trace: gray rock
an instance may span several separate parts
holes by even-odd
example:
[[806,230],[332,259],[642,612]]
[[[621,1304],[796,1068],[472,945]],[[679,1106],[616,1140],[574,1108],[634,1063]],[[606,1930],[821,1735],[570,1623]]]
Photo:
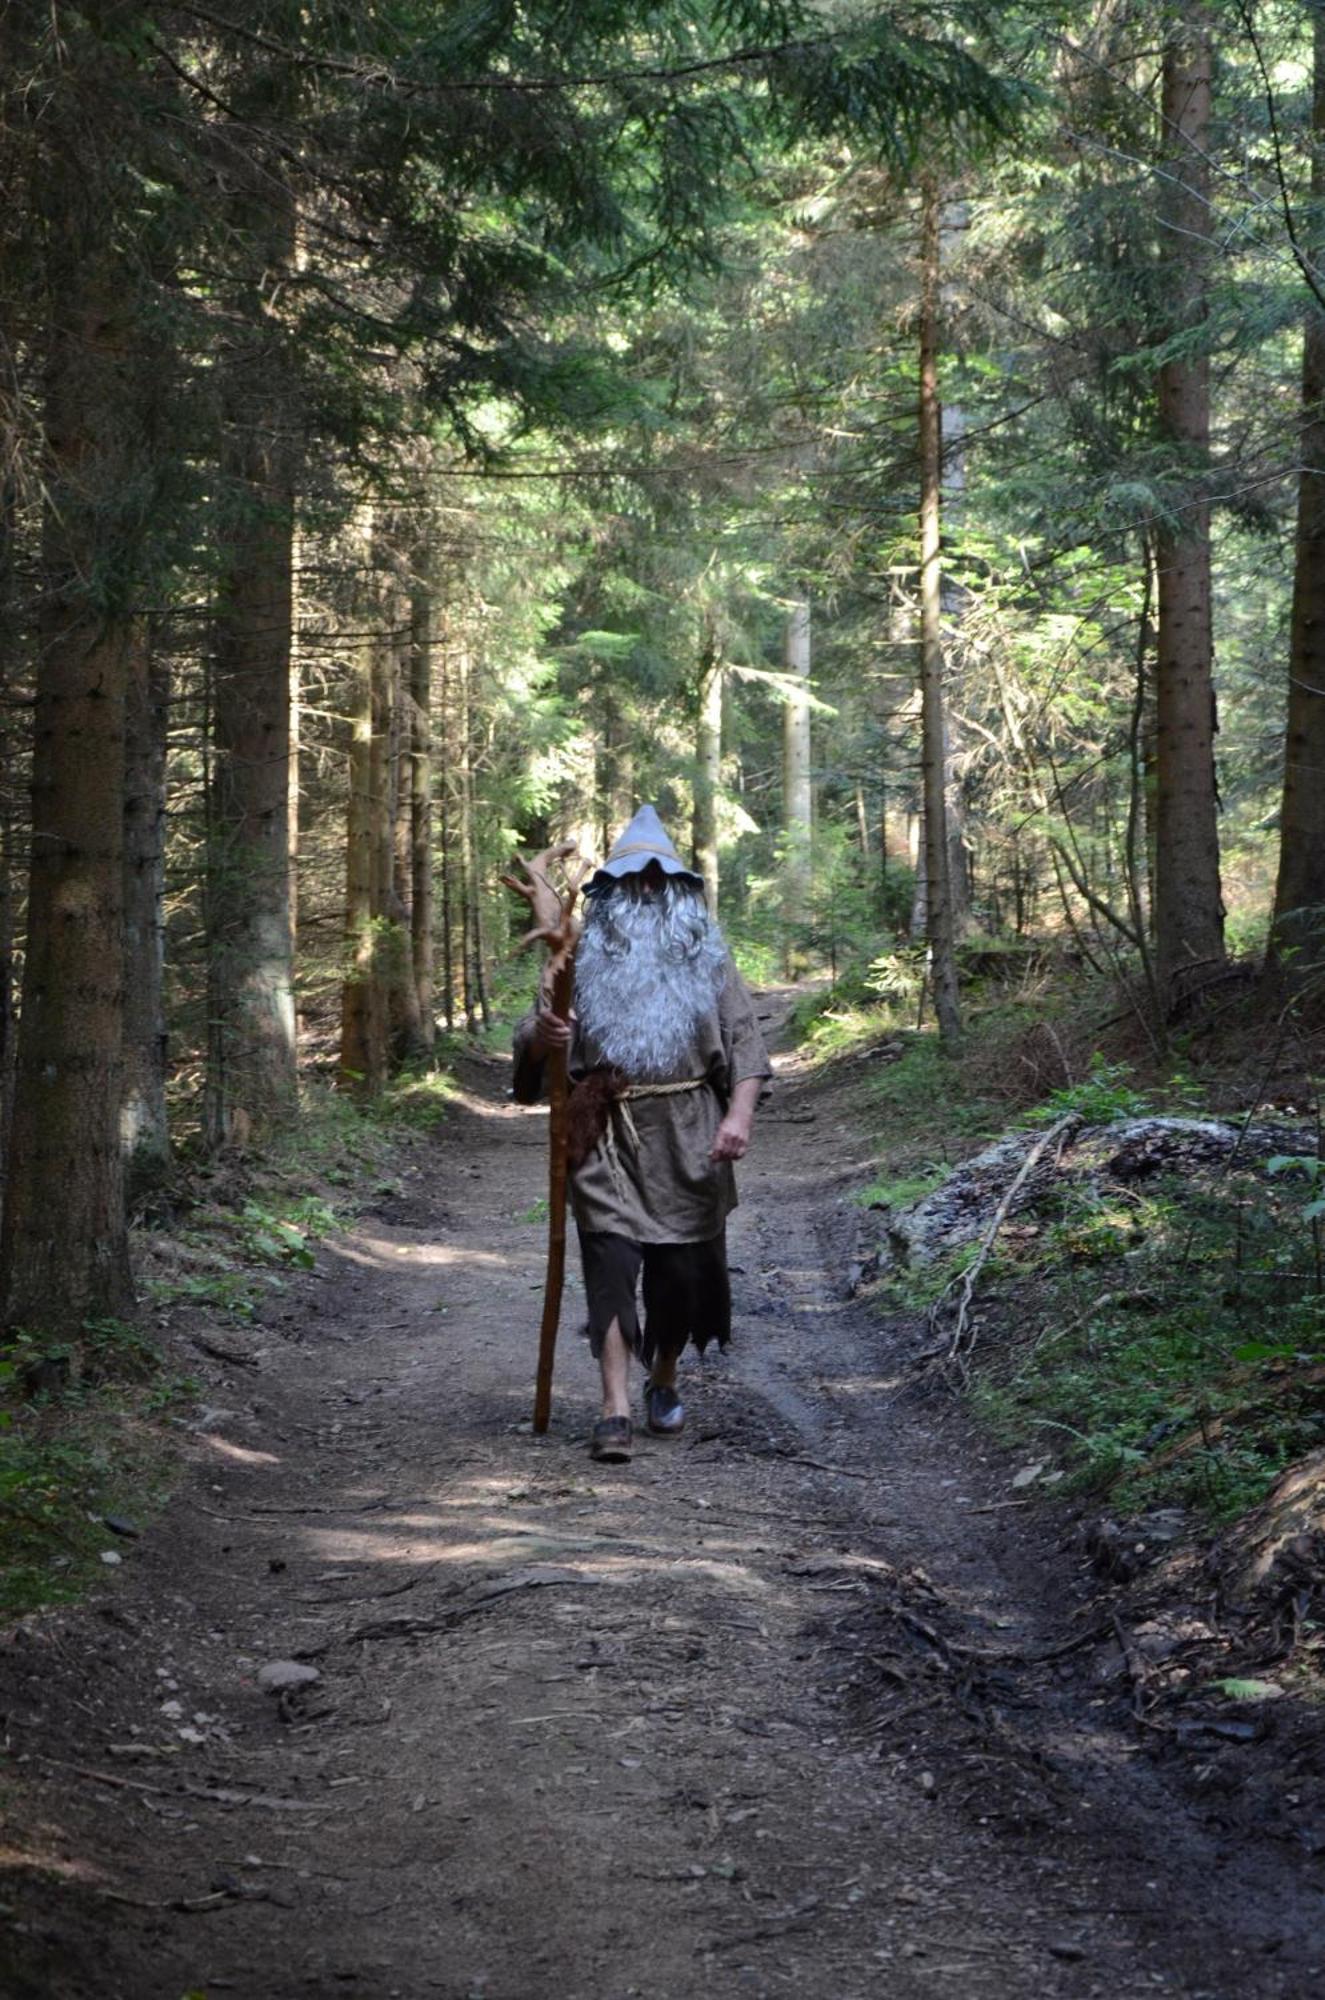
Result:
[[318,1669],[310,1665],[290,1660],[278,1660],[266,1664],[259,1670],[256,1678],[258,1687],[268,1693],[278,1694],[310,1688],[320,1682],[321,1676]]
[[[1235,1149],[1250,1164],[1278,1151],[1311,1153],[1315,1139],[1294,1128],[1259,1122],[1244,1129],[1241,1122],[1154,1115],[1082,1127],[1059,1148],[1049,1148],[1019,1190],[1010,1214],[1032,1208],[1056,1180],[1072,1183],[1104,1182],[1129,1183],[1162,1173],[1196,1172],[1226,1162]],[[887,1247],[895,1266],[924,1266],[980,1238],[1044,1128],[1008,1133],[956,1168],[943,1185],[907,1209],[886,1217]]]

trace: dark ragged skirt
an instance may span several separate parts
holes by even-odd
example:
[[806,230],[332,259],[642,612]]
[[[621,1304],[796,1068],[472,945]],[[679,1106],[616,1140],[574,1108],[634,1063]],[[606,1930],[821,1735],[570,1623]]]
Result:
[[[647,1368],[657,1356],[679,1354],[690,1340],[702,1352],[711,1340],[726,1348],[731,1338],[731,1301],[725,1231],[706,1241],[675,1244],[642,1244],[618,1235],[579,1232],[589,1318],[588,1329],[592,1353],[599,1358],[612,1319],[618,1320],[624,1337]],[[642,1272],[643,1321],[636,1305]]]

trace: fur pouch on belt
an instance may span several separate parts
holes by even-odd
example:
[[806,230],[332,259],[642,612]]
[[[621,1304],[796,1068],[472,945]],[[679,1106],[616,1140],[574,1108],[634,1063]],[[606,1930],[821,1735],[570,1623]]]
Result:
[[608,1126],[613,1104],[628,1081],[619,1069],[595,1069],[574,1085],[570,1093],[568,1109],[568,1163],[572,1173],[584,1165],[601,1141]]

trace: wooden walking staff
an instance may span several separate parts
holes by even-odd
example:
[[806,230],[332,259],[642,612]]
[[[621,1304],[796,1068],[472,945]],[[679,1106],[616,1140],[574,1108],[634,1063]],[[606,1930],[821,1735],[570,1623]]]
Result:
[[[525,947],[540,939],[549,947],[550,1010],[562,1020],[570,1019],[574,952],[580,928],[572,910],[590,864],[570,859],[577,854],[576,843],[570,841],[544,851],[529,861],[518,861],[525,879],[503,874],[502,882],[529,903],[536,923],[521,942]],[[533,1430],[539,1436],[547,1431],[550,1416],[552,1376],[565,1270],[568,1115],[569,1088],[566,1051],[557,1047],[548,1052],[546,1062],[550,1117],[549,1148],[549,1222],[548,1253],[536,1381]],[[565,886],[561,891],[552,884],[550,870],[561,863]]]

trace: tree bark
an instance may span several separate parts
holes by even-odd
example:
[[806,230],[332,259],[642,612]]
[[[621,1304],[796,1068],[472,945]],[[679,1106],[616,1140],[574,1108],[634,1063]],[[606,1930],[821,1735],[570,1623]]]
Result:
[[438,793],[439,855],[441,870],[442,1003],[444,1024],[449,1032],[455,1028],[456,1003],[453,890],[454,884],[454,792],[453,673],[448,634],[443,629],[440,645],[440,693],[439,708],[442,748],[442,780]]
[[15,732],[7,708],[17,692],[19,649],[16,638],[15,560],[18,525],[17,489],[13,480],[0,481],[0,702],[6,705],[0,709],[0,1208],[8,1165],[17,1036],[15,924],[15,832],[19,783]]
[[389,712],[386,728],[388,763],[383,804],[389,853],[382,908],[386,925],[385,952],[393,1066],[418,1060],[427,1054],[413,964],[413,796],[414,770],[411,678],[412,674],[413,591],[403,574],[399,537],[390,550],[389,586],[385,595],[381,666]]
[[476,793],[473,764],[472,655],[466,643],[461,649],[458,665],[459,708],[458,721],[460,852],[462,879],[462,952],[464,964],[464,999],[467,1028],[471,1033],[489,1024],[482,911],[482,885],[479,877]]
[[[1159,425],[1185,478],[1179,526],[1164,521],[1157,530],[1158,628],[1156,655],[1156,747],[1157,761],[1155,918],[1157,978],[1162,996],[1172,1005],[1187,972],[1224,958],[1214,757],[1215,709],[1212,662],[1209,508],[1203,489],[1209,458],[1209,362],[1204,354],[1173,357],[1161,367],[1158,388]],[[1212,56],[1208,14],[1199,7],[1171,31],[1163,58],[1160,208],[1165,255],[1176,303],[1172,332],[1198,331],[1205,316],[1210,251],[1209,168]]]
[[[1270,969],[1296,983],[1325,968],[1325,313],[1313,297],[1307,303],[1301,375],[1300,456],[1294,580],[1290,633],[1289,684],[1278,872],[1270,944]],[[1318,252],[1325,243],[1325,12],[1315,8],[1311,191],[1313,240]]]
[[724,671],[712,619],[706,619],[701,657],[696,726],[696,756],[693,827],[693,862],[703,879],[710,914],[717,916],[719,901],[719,864],[717,810],[721,782],[722,718]]
[[253,161],[252,178],[235,199],[235,223],[254,268],[236,306],[236,331],[222,366],[222,548],[214,633],[212,846],[208,859],[209,1044],[204,1126],[208,1145],[245,1144],[288,1123],[298,1107],[290,891],[291,686],[296,466],[295,408],[281,334],[270,307],[295,251],[295,209],[290,189],[272,160]]
[[[346,840],[345,969],[341,998],[341,1039],[338,1081],[341,1088],[362,1099],[376,1097],[385,1083],[387,1030],[385,1006],[378,966],[378,903],[382,866],[379,817],[374,792],[385,762],[378,738],[382,707],[375,669],[377,650],[375,635],[368,630],[356,640],[349,698],[350,727]],[[372,611],[364,604],[354,613],[361,627],[369,624]]]
[[411,596],[409,736],[410,775],[410,963],[418,1014],[421,1053],[430,1058],[435,1045],[433,912],[432,797],[432,601],[427,582],[416,577]]
[[[132,629],[132,578],[141,524],[129,495],[144,493],[143,422],[129,386],[135,365],[130,275],[115,265],[71,155],[51,166],[45,194],[51,245],[48,296],[54,311],[45,370],[46,478],[36,685],[27,939],[8,1190],[0,1239],[0,1322],[51,1335],[73,1335],[90,1316],[122,1314],[132,1306],[119,1123],[122,1094],[125,697]],[[112,573],[117,581],[110,603],[93,601],[87,582]]]
[[939,201],[936,186],[928,181],[923,191],[921,225],[921,273],[918,423],[920,470],[920,637],[925,909],[933,992],[940,1039],[945,1049],[954,1054],[960,1046],[961,1031],[955,951],[946,796],[947,764],[942,636],[941,497],[941,420],[937,372],[939,282]]
[[127,1195],[131,1201],[163,1178],[171,1162],[166,1100],[167,1046],[164,1000],[164,895],[167,736],[169,709],[169,668],[149,623],[139,625],[129,649],[125,720],[126,758],[124,806],[124,1066],[121,1129]]
[[788,974],[794,971],[800,956],[794,934],[808,919],[811,883],[813,798],[810,706],[807,698],[811,664],[811,612],[809,598],[802,595],[793,601],[787,617],[784,635],[784,673],[805,684],[806,694],[793,687],[785,698],[783,708],[783,829],[785,845],[783,911],[786,928],[785,953]]

